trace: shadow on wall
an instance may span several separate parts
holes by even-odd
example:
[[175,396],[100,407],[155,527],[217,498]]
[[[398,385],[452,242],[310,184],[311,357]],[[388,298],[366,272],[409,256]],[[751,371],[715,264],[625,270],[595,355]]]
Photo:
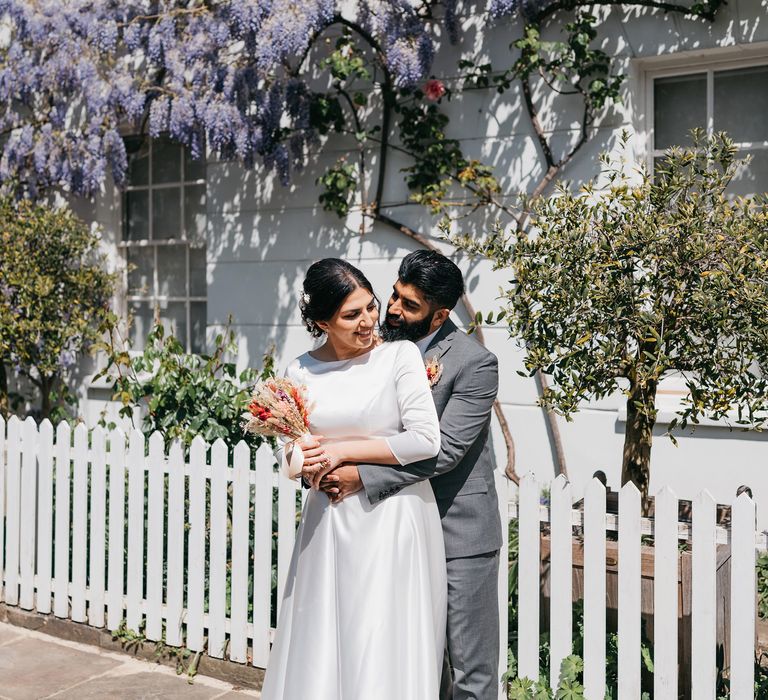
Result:
[[[239,334],[248,337],[246,352],[252,364],[271,342],[282,348],[287,343],[289,330],[300,325],[297,303],[304,274],[310,262],[323,257],[342,257],[361,267],[371,279],[378,294],[386,299],[401,257],[420,246],[394,228],[378,224],[360,234],[361,217],[358,209],[343,220],[323,210],[317,200],[320,191],[313,181],[332,154],[322,152],[286,188],[278,183],[273,173],[265,173],[262,168],[247,170],[235,163],[209,163],[208,171],[207,278],[208,282],[208,327],[220,327],[232,315]],[[427,236],[462,267],[472,303],[481,311],[496,310],[499,287],[508,283],[508,271],[494,272],[488,261],[467,259],[438,237],[437,219],[422,206],[408,203],[409,194],[399,170],[408,163],[392,157],[387,174],[383,211],[390,217]],[[529,135],[510,138],[469,138],[461,140],[466,155],[492,165],[505,184],[504,204],[512,206],[518,201],[515,192],[536,182],[544,172],[535,144]],[[597,174],[599,154],[614,145],[618,135],[611,129],[599,129],[565,173],[578,184]],[[499,209],[484,207],[454,224],[453,231],[480,237],[488,234],[498,220],[510,229],[513,219]],[[577,138],[576,132],[569,131],[556,135],[554,141],[563,148]],[[465,325],[470,319],[461,307],[456,314]]]

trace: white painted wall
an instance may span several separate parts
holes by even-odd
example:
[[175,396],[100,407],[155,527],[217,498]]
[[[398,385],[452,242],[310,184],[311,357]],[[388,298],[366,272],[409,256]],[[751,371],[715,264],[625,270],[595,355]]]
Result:
[[[239,340],[239,365],[259,365],[263,352],[274,343],[281,367],[310,346],[311,340],[301,325],[296,302],[304,272],[315,258],[341,256],[365,270],[383,300],[387,297],[401,258],[415,246],[400,234],[379,226],[359,236],[359,218],[343,222],[319,208],[315,179],[321,167],[336,160],[342,143],[335,143],[314,158],[313,163],[286,188],[259,170],[247,172],[236,164],[211,161],[208,166],[208,322],[211,335],[232,315]],[[577,183],[595,176],[599,153],[614,149],[624,128],[633,134],[632,146],[637,160],[645,160],[645,72],[681,60],[722,60],[747,55],[768,55],[768,0],[729,0],[714,24],[640,10],[610,11],[601,39],[603,49],[619,57],[616,68],[628,73],[623,104],[610,109],[596,126],[593,137],[562,176]],[[678,448],[661,435],[663,426],[657,430],[652,463],[652,490],[669,483],[680,497],[689,498],[706,486],[720,502],[729,502],[739,484],[748,483],[762,507],[758,520],[768,528],[768,436],[752,431],[740,434],[721,427],[705,427],[678,436]],[[500,96],[493,92],[463,94],[446,107],[451,117],[450,135],[460,138],[466,154],[494,165],[505,193],[531,189],[544,170],[518,90]],[[486,329],[489,346],[501,360],[500,396],[516,442],[518,474],[531,470],[547,480],[554,475],[554,464],[542,410],[536,406],[535,381],[518,376],[523,354],[502,328]],[[559,421],[569,470],[577,495],[595,469],[605,470],[610,486],[618,487],[624,426],[620,417],[621,395],[586,406],[571,422]],[[519,34],[519,26],[510,22],[487,29],[483,17],[467,18],[461,46],[440,49],[434,74],[454,76],[459,53],[489,58],[495,67],[510,66],[514,58],[507,47]],[[487,262],[456,258],[466,277],[470,296],[477,309],[494,310],[498,287],[508,279],[504,272],[493,272]],[[543,110],[542,123],[558,148],[578,138],[579,104],[560,99]],[[404,164],[395,156],[391,158],[384,200],[389,205],[407,200],[407,192],[398,169]],[[430,231],[435,223],[423,209],[411,205],[391,210],[400,220],[421,231]],[[104,205],[95,214],[107,226],[120,224],[112,205]],[[480,235],[490,229],[490,219],[466,221],[462,230]],[[503,465],[503,441],[496,435],[496,446]],[[465,325],[468,319],[457,309],[456,320]],[[551,39],[557,35],[557,26],[547,30]]]

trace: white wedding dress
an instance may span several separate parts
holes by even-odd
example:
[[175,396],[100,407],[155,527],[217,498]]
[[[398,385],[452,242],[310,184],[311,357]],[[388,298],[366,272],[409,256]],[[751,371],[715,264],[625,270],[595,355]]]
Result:
[[[445,640],[447,583],[442,529],[434,496],[428,480],[409,486],[371,506],[362,490],[337,504],[331,504],[324,493],[312,490],[307,494],[261,697],[265,700],[437,700]],[[304,354],[292,362],[285,375],[306,385],[315,406],[310,416],[312,432],[333,440],[384,438],[401,465],[434,456],[439,448],[439,426],[421,355],[414,343],[402,341],[382,344],[366,354],[349,360],[323,362]]]

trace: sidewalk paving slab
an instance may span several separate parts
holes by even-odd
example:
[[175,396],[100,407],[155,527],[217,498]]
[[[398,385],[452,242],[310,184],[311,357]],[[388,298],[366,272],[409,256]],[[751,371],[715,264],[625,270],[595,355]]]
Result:
[[4,625],[0,623],[0,645],[19,637],[19,633],[13,627],[8,625]]
[[17,700],[36,700],[81,682],[119,666],[121,662],[42,640],[20,636],[0,648],[0,694]]
[[[132,700],[137,697],[146,700],[162,699],[167,700],[204,700],[221,697],[222,690],[197,683],[190,683],[183,678],[175,677],[153,672],[139,672],[119,676],[111,674],[90,680],[55,696],[63,700],[79,698],[85,700],[108,698],[118,700]],[[243,698],[242,694],[238,693],[236,697]]]
[[253,690],[244,690],[224,681],[200,675],[195,676],[192,681],[185,675],[178,676],[172,668],[131,657],[125,654],[71,641],[60,639],[38,632],[0,622],[0,700],[37,700],[45,698],[88,700],[106,698],[118,700],[203,700],[225,698],[229,700],[260,699],[260,692]]

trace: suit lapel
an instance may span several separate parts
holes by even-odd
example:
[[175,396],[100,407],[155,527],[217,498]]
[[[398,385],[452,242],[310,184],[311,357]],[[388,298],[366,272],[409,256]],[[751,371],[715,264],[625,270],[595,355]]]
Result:
[[425,351],[425,358],[430,359],[436,356],[441,357],[450,350],[455,333],[459,331],[457,327],[449,318],[443,325]]

